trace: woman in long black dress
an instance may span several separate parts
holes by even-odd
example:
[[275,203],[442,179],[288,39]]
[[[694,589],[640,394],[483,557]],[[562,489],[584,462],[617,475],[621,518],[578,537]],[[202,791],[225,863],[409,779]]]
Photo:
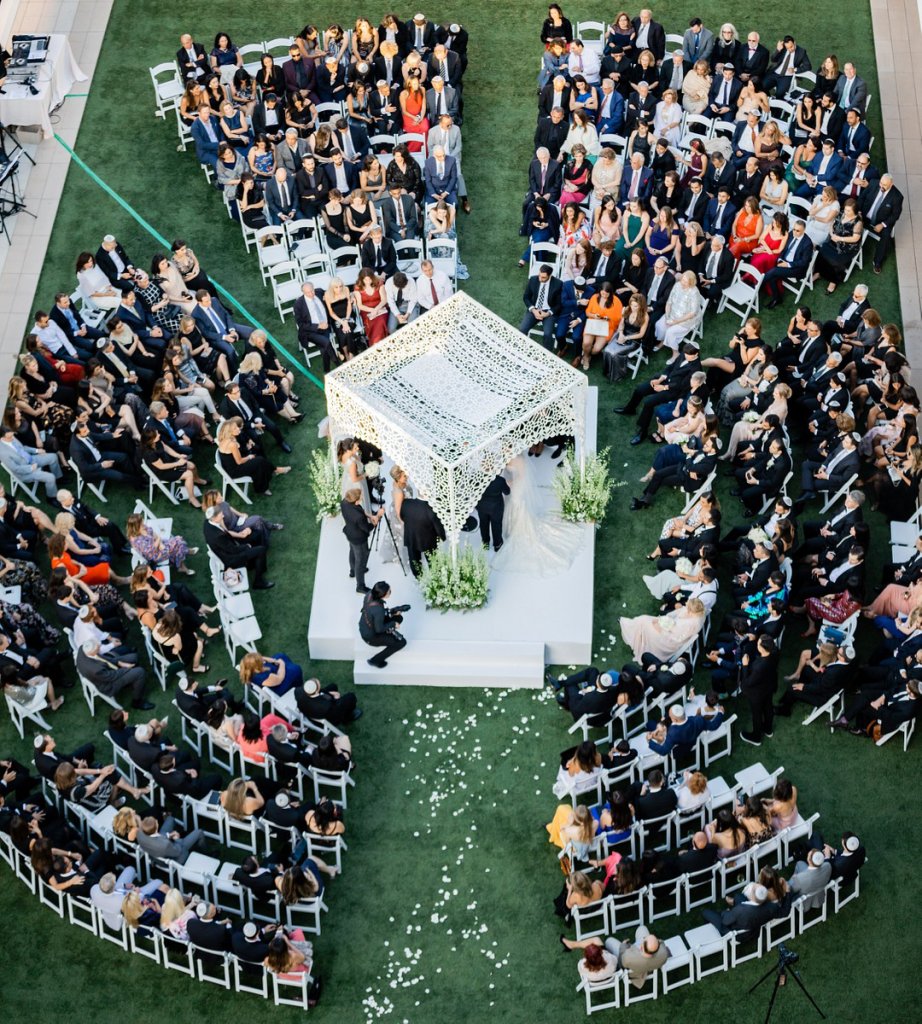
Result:
[[401,143],[394,147],[393,158],[388,164],[385,176],[388,188],[400,187],[413,196],[417,203],[421,200],[423,192],[422,177],[419,166],[413,158],[405,144]]
[[238,479],[248,477],[252,478],[256,493],[272,495],[269,486],[274,475],[281,475],[290,471],[290,467],[276,467],[264,456],[255,453],[243,454],[239,439],[243,429],[243,420],[239,417],[231,417],[222,424],[217,433],[219,459],[223,470],[231,479]]
[[265,202],[256,186],[253,174],[249,171],[244,171],[240,177],[235,196],[240,214],[244,224],[253,230],[258,230],[268,225],[265,213]]
[[193,462],[163,443],[159,432],[154,429],[145,429],[142,433],[142,460],[158,479],[164,482],[181,481],[186,491],[190,505],[194,508],[200,508],[201,504],[195,496],[194,489],[196,484],[204,485],[209,482],[199,475]]
[[324,299],[338,348],[343,352],[348,360],[361,351],[361,336],[356,329],[355,320],[355,310],[351,292],[340,278],[334,277],[330,282],[324,294]]
[[261,66],[256,75],[256,83],[263,96],[267,93],[272,93],[280,98],[284,97],[286,91],[285,88],[284,75],[280,67],[277,67],[271,54],[264,54],[261,59]]
[[832,231],[827,241],[823,243],[818,252],[813,275],[815,281],[822,277],[830,282],[827,288],[827,293],[833,293],[839,284],[843,282],[847,271],[856,253],[861,245],[863,234],[863,225],[855,198],[849,197],[844,202],[841,210],[834,222]]
[[358,233],[353,234],[350,230],[346,220],[346,210],[342,199],[342,195],[338,189],[332,187],[328,194],[327,201],[321,209],[321,215],[325,240],[328,248],[336,249],[358,244]]

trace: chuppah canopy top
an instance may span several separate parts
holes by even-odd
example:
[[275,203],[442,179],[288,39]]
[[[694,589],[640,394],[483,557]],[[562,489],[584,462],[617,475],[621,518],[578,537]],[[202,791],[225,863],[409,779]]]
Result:
[[537,442],[560,435],[574,436],[581,457],[584,439],[587,378],[461,291],[394,334],[326,375],[325,384],[332,441],[351,435],[377,445],[405,471],[442,522],[455,550],[461,528],[489,483],[512,458]]

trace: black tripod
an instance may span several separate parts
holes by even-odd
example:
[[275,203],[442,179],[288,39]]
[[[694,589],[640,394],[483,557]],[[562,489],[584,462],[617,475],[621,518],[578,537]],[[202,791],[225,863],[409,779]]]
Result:
[[749,989],[748,994],[752,993],[775,972],[776,976],[765,1019],[765,1024],[769,1023],[779,988],[787,983],[788,968],[796,983],[822,1019],[827,1019],[825,1015],[807,990],[797,970],[793,965],[799,961],[799,954],[789,949],[782,943],[778,950],[778,963],[772,967]]
[[370,538],[370,544],[373,550],[377,550],[381,532],[381,522],[385,523],[396,553],[396,557],[404,576],[408,575],[400,551],[400,549],[393,532],[389,517],[382,504],[383,515],[381,519],[376,523]]
[[[0,122],[0,165],[7,164],[20,153],[35,167],[35,161],[27,151],[23,147],[13,129]],[[6,144],[8,139],[12,146],[12,153],[7,153]]]
[[24,151],[20,150],[14,154],[7,164],[0,164],[0,231],[6,238],[9,244],[11,240],[6,222],[7,218],[22,211],[35,220],[36,215],[29,211],[20,195],[17,177],[19,161]]

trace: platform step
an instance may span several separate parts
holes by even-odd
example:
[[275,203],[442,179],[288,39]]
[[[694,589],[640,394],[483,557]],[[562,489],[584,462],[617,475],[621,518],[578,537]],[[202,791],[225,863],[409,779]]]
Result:
[[447,641],[435,643],[413,642],[393,657],[385,668],[379,669],[366,663],[377,651],[359,641],[355,645],[354,681],[358,685],[419,685],[465,687],[477,686],[539,689],[544,683],[544,645],[536,642],[472,641]]

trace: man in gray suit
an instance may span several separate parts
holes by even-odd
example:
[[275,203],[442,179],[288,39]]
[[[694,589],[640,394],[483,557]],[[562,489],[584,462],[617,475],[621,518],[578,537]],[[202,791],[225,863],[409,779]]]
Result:
[[702,913],[704,920],[717,928],[722,936],[730,932],[749,933],[756,936],[762,926],[775,916],[777,905],[768,901],[767,888],[753,881],[745,887],[741,898],[736,899],[732,907],[722,912],[706,908]]
[[805,909],[812,910],[821,908],[825,900],[825,888],[830,880],[833,866],[826,859],[823,850],[811,849],[806,862],[800,861],[796,863],[794,873],[789,883],[791,892],[797,896],[803,896]]
[[184,864],[192,850],[201,840],[203,835],[200,829],[194,830],[184,837],[176,830],[174,818],[168,815],[159,829],[156,819],[151,816],[143,819],[136,838],[139,846],[151,859],[164,860],[173,860],[180,864]]
[[132,707],[139,710],[151,710],[154,704],[144,699],[145,671],[142,667],[100,653],[100,644],[96,641],[86,641],[77,653],[76,666],[78,673],[89,681],[105,696],[116,697],[121,690],[130,687],[132,691]]
[[446,154],[456,159],[458,180],[458,191],[461,207],[466,213],[470,213],[471,207],[462,170],[461,161],[463,143],[460,129],[454,122],[453,117],[449,114],[443,114],[436,125],[430,129],[427,138],[427,149],[431,154],[436,146],[441,146]]
[[289,179],[293,181],[295,176],[301,169],[304,155],[311,152],[309,145],[305,140],[299,138],[298,131],[294,128],[287,128],[284,139],[275,146],[274,151],[276,166],[285,168]]
[[651,934],[646,926],[641,925],[636,930],[634,943],[610,938],[605,941],[605,948],[619,957],[619,966],[629,971],[629,982],[640,990],[644,987],[648,975],[662,967],[670,956],[669,950],[656,936]]

